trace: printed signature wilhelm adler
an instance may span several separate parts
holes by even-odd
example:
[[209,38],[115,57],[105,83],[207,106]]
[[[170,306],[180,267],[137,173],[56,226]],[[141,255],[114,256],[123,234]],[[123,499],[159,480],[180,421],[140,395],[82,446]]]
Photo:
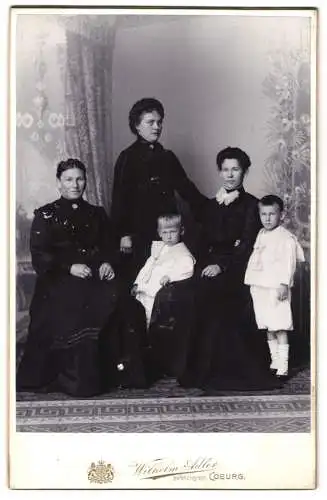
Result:
[[213,457],[199,457],[195,459],[188,459],[184,462],[178,464],[174,459],[166,458],[160,458],[145,462],[137,462],[132,465],[135,469],[134,474],[143,479],[156,479],[165,477],[204,472],[209,472],[215,470],[218,464],[218,462]]

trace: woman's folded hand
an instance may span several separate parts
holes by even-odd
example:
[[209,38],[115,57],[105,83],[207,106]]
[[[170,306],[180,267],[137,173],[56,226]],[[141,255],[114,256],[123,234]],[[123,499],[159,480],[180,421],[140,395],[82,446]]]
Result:
[[217,264],[214,264],[206,266],[202,271],[201,276],[202,277],[210,277],[208,278],[214,277],[220,274],[222,271],[219,265]]
[[70,273],[74,276],[84,279],[88,278],[92,276],[92,272],[90,268],[85,264],[73,264],[70,269]]
[[131,253],[132,251],[132,240],[131,236],[127,235],[127,236],[122,237],[120,241],[120,251],[123,253]]
[[104,279],[109,281],[115,277],[115,274],[113,269],[111,265],[110,264],[105,262],[106,263],[102,263],[99,269],[99,276],[102,281]]

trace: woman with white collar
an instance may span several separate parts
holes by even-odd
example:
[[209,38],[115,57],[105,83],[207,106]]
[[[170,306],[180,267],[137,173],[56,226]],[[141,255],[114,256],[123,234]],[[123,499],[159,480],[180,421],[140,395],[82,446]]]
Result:
[[242,150],[236,147],[227,147],[218,153],[217,158],[218,171],[222,180],[222,186],[215,197],[206,202],[202,213],[201,222],[202,230],[197,258],[198,268],[196,273],[198,278],[196,290],[197,317],[195,322],[196,328],[189,360],[189,368],[180,381],[182,385],[208,386],[220,389],[267,388],[276,384],[269,372],[269,355],[265,345],[256,334],[257,330],[253,319],[251,298],[243,282],[246,268],[256,237],[261,226],[257,205],[257,199],[245,191],[243,185],[244,178],[251,164],[249,156]]
[[201,258],[202,270],[201,277],[214,278],[221,274],[230,273],[239,276],[241,280],[257,234],[261,226],[257,206],[257,199],[245,191],[243,185],[244,178],[251,164],[250,158],[245,152],[238,148],[228,147],[218,153],[217,158],[217,166],[222,181],[222,186],[218,191],[216,197],[208,201],[202,215]]

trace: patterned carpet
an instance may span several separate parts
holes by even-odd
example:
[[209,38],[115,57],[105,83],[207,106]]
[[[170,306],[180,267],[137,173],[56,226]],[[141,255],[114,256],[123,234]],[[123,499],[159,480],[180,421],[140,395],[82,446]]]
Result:
[[[18,432],[97,432],[101,433],[120,432],[131,432],[135,433],[154,432],[310,432],[310,370],[306,365],[292,370],[289,380],[279,389],[268,391],[208,391],[192,388],[186,389],[179,386],[175,379],[167,378],[161,380],[148,389],[118,389],[106,394],[90,399],[74,399],[67,395],[59,393],[42,394],[24,393],[17,393],[16,416],[16,428]],[[25,314],[21,319],[17,339],[17,364],[22,354],[26,332],[27,318]]]
[[310,377],[308,368],[300,371],[284,384],[283,389],[277,389],[268,393],[252,393],[248,392],[224,394],[220,392],[210,396],[200,389],[182,389],[174,379],[163,379],[154,386],[146,390],[136,389],[119,389],[109,394],[96,397],[91,400],[73,399],[63,394],[35,394],[29,393],[17,394],[17,432],[24,432],[198,432],[310,432]]
[[267,395],[265,396],[241,396],[194,398],[159,398],[62,401],[33,401],[17,403],[17,432],[98,432],[102,433],[117,432],[267,432],[310,432],[310,395]]

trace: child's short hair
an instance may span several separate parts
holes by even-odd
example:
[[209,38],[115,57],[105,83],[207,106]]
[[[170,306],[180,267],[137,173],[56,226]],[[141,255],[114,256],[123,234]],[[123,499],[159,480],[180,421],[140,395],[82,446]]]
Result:
[[267,206],[271,206],[275,204],[276,204],[279,206],[281,213],[284,209],[284,205],[283,200],[279,197],[275,195],[267,195],[265,196],[259,200],[259,205]]
[[182,227],[182,218],[180,214],[175,213],[171,213],[169,214],[164,214],[159,216],[158,219],[158,226],[163,225],[168,226],[166,225]]

